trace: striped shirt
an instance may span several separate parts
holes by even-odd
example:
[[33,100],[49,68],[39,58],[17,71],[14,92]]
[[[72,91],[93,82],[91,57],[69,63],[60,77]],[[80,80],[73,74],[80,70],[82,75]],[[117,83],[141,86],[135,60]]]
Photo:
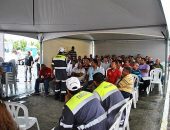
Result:
[[133,77],[131,74],[129,74],[123,78],[118,84],[119,90],[124,91],[130,93],[132,93],[133,87],[134,82]]
[[68,54],[71,56],[72,60],[74,58],[72,57],[77,58],[77,54],[76,51],[71,50],[71,52],[70,50]]

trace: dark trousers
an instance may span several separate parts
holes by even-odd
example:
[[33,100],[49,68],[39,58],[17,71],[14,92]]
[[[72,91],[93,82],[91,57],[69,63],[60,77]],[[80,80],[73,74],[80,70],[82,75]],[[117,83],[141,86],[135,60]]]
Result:
[[142,81],[143,83],[139,85],[139,90],[141,93],[142,90],[146,91],[146,89],[150,84],[150,80],[145,80],[141,79],[141,83]]
[[55,69],[55,76],[57,81],[56,82],[57,84],[55,90],[55,99],[59,99],[60,97],[60,101],[65,101],[66,89],[67,91],[66,83],[67,77],[68,79],[66,69]]
[[46,94],[50,93],[48,91],[49,87],[49,83],[51,80],[51,78],[41,79],[42,78],[37,78],[35,84],[35,93],[39,93],[39,85],[40,83],[44,83],[45,94]]
[[58,81],[60,82],[56,82],[55,93],[55,99],[58,99],[63,102],[65,101],[65,96],[67,92],[66,90],[67,90],[66,84],[65,80],[64,82],[62,81]]

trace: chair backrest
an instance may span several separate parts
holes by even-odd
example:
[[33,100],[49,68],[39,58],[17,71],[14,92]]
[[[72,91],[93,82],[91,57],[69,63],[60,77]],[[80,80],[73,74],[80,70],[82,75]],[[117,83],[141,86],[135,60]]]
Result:
[[125,117],[123,125],[123,129],[125,129],[128,123],[129,119],[129,117],[131,109],[132,103],[132,99],[128,101],[127,100],[126,104],[124,104],[120,110],[121,114],[122,112],[121,118],[123,115],[123,113],[125,113]]
[[19,112],[23,111],[23,117],[28,118],[28,110],[26,106],[22,104],[14,102],[5,102],[6,106],[8,110],[12,116],[16,121],[17,123],[17,117],[18,117],[20,113]]
[[5,74],[5,78],[6,84],[14,84],[16,82],[15,79],[15,75],[11,72],[6,72]]
[[162,75],[162,69],[158,68],[154,68],[156,69],[152,69],[150,72],[151,81],[161,81]]
[[139,82],[139,77],[137,75],[133,74],[132,75],[134,79],[134,88],[138,86]]
[[113,125],[108,129],[110,130],[118,130],[119,128],[120,123],[122,115],[122,111],[119,111],[115,117],[114,120],[115,121]]

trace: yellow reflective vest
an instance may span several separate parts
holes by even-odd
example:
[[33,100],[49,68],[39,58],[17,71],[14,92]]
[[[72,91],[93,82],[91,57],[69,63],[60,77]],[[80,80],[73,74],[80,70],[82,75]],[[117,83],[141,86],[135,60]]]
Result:
[[118,91],[118,88],[114,85],[108,82],[105,81],[101,83],[94,91],[94,93],[96,93],[100,96],[100,100],[103,101],[113,93]]
[[87,103],[93,99],[95,98],[94,94],[90,93],[91,92],[82,91],[78,93],[71,98],[66,104],[67,107],[71,110],[74,115]]

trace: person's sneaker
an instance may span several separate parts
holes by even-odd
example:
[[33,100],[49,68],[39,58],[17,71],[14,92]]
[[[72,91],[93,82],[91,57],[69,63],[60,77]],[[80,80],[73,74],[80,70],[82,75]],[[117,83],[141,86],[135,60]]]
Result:
[[27,82],[27,80],[23,81],[26,82]]
[[27,81],[30,82],[31,82],[31,80]]

